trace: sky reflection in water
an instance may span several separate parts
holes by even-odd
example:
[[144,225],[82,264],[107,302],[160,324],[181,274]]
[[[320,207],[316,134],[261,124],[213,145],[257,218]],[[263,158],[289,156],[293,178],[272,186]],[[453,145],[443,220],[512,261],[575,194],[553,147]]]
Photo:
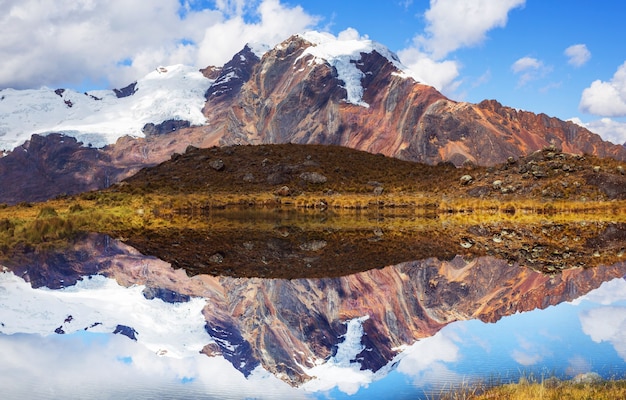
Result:
[[[156,355],[158,343],[147,346],[123,336],[98,331],[42,336],[24,329],[9,332],[8,321],[14,323],[19,311],[41,293],[52,294],[48,289],[15,290],[20,287],[19,278],[6,279],[12,274],[6,271],[0,283],[0,302],[6,306],[0,309],[0,355],[0,386],[3,390],[3,398],[154,398],[269,398],[414,398],[474,380],[504,382],[517,379],[521,373],[568,378],[577,374],[592,371],[607,377],[623,377],[626,366],[626,281],[622,278],[612,280],[574,301],[534,311],[507,316],[495,323],[486,323],[476,320],[452,322],[431,337],[420,340],[409,346],[386,367],[375,373],[359,370],[359,365],[347,361],[360,347],[358,324],[355,319],[353,330],[333,359],[333,369],[312,369],[327,379],[309,382],[301,388],[294,388],[258,366],[247,379],[221,356],[210,357],[192,352],[173,357]],[[134,316],[137,325],[157,327],[158,318],[143,312]],[[31,310],[26,318],[47,319],[55,310],[42,308],[40,312]],[[137,287],[119,288],[124,294],[146,302]],[[61,297],[60,303],[69,306],[69,300]],[[168,306],[161,303],[164,319]],[[154,320],[141,321],[143,315]]]

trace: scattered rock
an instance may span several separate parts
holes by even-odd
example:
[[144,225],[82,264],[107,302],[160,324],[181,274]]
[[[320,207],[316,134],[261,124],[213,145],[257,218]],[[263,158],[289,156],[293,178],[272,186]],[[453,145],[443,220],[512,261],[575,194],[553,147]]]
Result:
[[462,185],[466,185],[470,184],[473,180],[473,177],[470,175],[463,175],[460,179],[460,184]]
[[299,175],[300,179],[301,179],[306,182],[315,184],[326,183],[327,181],[327,177],[317,172],[305,172]]
[[314,240],[312,241],[306,242],[302,244],[299,246],[301,250],[308,251],[318,251],[322,249],[327,246],[327,242],[323,240]]
[[274,172],[276,173],[269,174],[267,178],[267,183],[271,185],[276,185],[284,183],[288,183],[289,179],[288,175],[283,172]]
[[192,145],[188,145],[186,148],[185,153],[191,153],[196,151],[200,149],[199,148],[195,146]]
[[216,253],[209,257],[209,261],[212,263],[223,263],[224,259],[224,255],[220,253]]
[[275,193],[279,196],[289,196],[291,193],[291,191],[289,187],[287,186],[282,186],[282,187],[278,189]]
[[243,178],[243,181],[247,183],[251,183],[255,181],[255,178],[253,174],[248,172],[248,173],[245,174]]
[[500,180],[497,180],[493,181],[492,185],[494,189],[498,189],[502,186],[503,182]]
[[603,381],[602,377],[598,374],[594,372],[587,372],[589,373],[584,373],[576,375],[572,380],[573,383],[580,384],[589,384],[598,383]]
[[547,388],[552,389],[558,388],[561,384],[561,380],[558,378],[553,376],[548,378],[543,381],[543,385]]
[[461,241],[460,246],[466,249],[467,249],[471,248],[474,244],[474,242],[470,239],[466,238],[462,238]]
[[213,160],[209,162],[209,166],[213,169],[217,171],[221,171],[224,170],[225,166],[223,160],[219,159],[215,160]]

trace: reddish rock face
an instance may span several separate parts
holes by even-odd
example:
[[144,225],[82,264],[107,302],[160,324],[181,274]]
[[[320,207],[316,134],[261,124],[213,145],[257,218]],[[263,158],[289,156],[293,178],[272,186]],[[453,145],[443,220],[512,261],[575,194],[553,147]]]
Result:
[[[506,107],[493,100],[484,101],[477,105],[449,100],[435,89],[403,76],[391,61],[375,51],[369,54],[363,53],[355,66],[365,74],[361,82],[364,89],[363,100],[369,107],[346,103],[346,92],[336,70],[328,64],[311,63],[311,56],[302,56],[307,47],[314,45],[297,36],[289,39],[262,57],[250,72],[250,79],[241,86],[239,81],[235,82],[230,93],[240,89],[237,96],[209,98],[204,109],[209,127],[202,128],[222,144],[295,143],[315,143],[339,145],[405,159],[433,164],[441,161],[451,161],[457,166],[467,161],[483,165],[490,165],[506,161],[508,157],[518,157],[551,145],[570,153],[585,153],[625,160],[626,148],[602,141],[599,136],[573,123]],[[245,70],[250,71],[248,63]]]
[[421,84],[401,73],[392,62],[377,52],[363,53],[355,65],[362,73],[363,100],[369,107],[348,103],[346,90],[335,68],[327,63],[312,62],[312,55],[302,55],[313,44],[298,36],[293,36],[259,59],[247,46],[222,68],[209,67],[201,71],[216,82],[207,92],[204,112],[208,122],[204,126],[178,129],[172,132],[135,139],[127,137],[103,149],[84,149],[69,140],[62,142],[57,135],[49,138],[34,137],[26,146],[34,147],[26,155],[19,147],[0,159],[0,202],[11,203],[46,199],[64,193],[71,194],[104,187],[128,176],[141,168],[167,160],[175,152],[182,153],[188,145],[203,147],[219,145],[274,143],[326,144],[339,145],[414,161],[436,164],[441,161],[450,161],[458,166],[466,162],[484,165],[493,165],[553,145],[569,153],[583,153],[626,160],[626,148],[603,141],[599,136],[573,123],[506,107],[493,100],[486,100],[477,105],[449,100],[432,87]]

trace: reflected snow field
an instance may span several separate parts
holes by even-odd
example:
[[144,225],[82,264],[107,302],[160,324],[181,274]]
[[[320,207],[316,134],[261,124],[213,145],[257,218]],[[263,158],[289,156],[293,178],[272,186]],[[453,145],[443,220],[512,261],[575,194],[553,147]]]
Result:
[[[247,378],[222,356],[208,357],[198,351],[212,340],[203,328],[202,308],[206,300],[195,298],[188,302],[171,304],[158,299],[147,300],[142,294],[142,286],[121,287],[113,279],[96,276],[61,290],[35,289],[10,272],[0,274],[0,353],[3,359],[0,369],[0,385],[3,389],[3,398],[46,398],[61,396],[65,398],[231,398],[364,398],[384,394],[399,398],[415,398],[460,384],[491,379],[500,382],[516,380],[520,373],[568,378],[580,373],[594,371],[605,377],[623,376],[626,364],[626,282],[622,277],[612,280],[573,301],[539,310],[507,316],[492,324],[473,320],[452,322],[435,334],[407,346],[385,367],[376,372],[360,370],[357,354],[363,349],[363,325],[368,316],[346,320],[347,330],[333,356],[306,371],[315,378],[298,388],[289,385],[258,365]],[[132,326],[137,333],[136,342],[127,336],[111,333],[116,325]],[[59,319],[65,334],[55,334]]]

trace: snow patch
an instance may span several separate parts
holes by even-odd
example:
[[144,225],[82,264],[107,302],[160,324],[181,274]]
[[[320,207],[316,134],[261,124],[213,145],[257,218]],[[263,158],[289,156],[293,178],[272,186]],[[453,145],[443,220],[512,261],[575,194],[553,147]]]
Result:
[[189,357],[196,354],[207,344],[213,341],[204,328],[206,322],[202,314],[202,310],[206,304],[206,300],[201,298],[192,298],[189,302],[172,304],[158,299],[147,300],[142,293],[145,286],[137,285],[126,288],[118,284],[115,280],[101,276],[86,277],[75,285],[58,290],[45,288],[33,289],[26,281],[10,272],[2,272],[0,278],[0,333],[9,335],[17,333],[36,334],[45,336],[57,333],[71,334],[80,331],[103,333],[112,333],[120,326],[126,326],[135,330],[137,342],[156,353],[177,358]]
[[344,87],[347,92],[347,102],[365,107],[370,107],[362,98],[364,90],[361,84],[361,80],[364,76],[363,72],[358,69],[356,64],[360,62],[362,53],[368,54],[375,51],[385,57],[402,72],[398,76],[405,78],[417,78],[401,63],[396,55],[383,45],[363,37],[359,37],[357,31],[351,31],[346,34],[341,34],[337,37],[327,33],[312,31],[298,35],[315,46],[308,47],[297,60],[310,55],[314,57],[312,62],[320,64],[327,63],[337,70],[338,78],[344,82]]
[[270,50],[270,46],[266,44],[262,43],[248,43],[247,45],[250,50],[261,60],[262,56]]
[[167,120],[187,120],[193,125],[203,125],[207,120],[201,112],[205,102],[204,94],[213,82],[205,77],[196,68],[180,65],[160,67],[137,82],[134,95],[118,98],[113,90],[99,90],[81,93],[71,90],[53,90],[48,88],[25,90],[3,89],[0,93],[0,150],[11,150],[27,141],[33,133],[45,134],[55,132],[63,133],[75,137],[86,145],[100,147],[117,142],[118,138],[126,135],[143,137],[142,128],[147,122],[158,124]]
[[366,386],[373,381],[376,375],[372,371],[366,370],[360,370],[361,364],[355,361],[357,354],[364,350],[361,340],[364,333],[362,324],[370,317],[364,316],[347,321],[347,331],[344,337],[344,341],[338,345],[337,353],[327,361],[310,368],[300,365],[306,374],[315,378],[303,385],[302,388],[307,391],[327,391],[336,387],[341,391],[349,395],[353,395],[362,387]]

